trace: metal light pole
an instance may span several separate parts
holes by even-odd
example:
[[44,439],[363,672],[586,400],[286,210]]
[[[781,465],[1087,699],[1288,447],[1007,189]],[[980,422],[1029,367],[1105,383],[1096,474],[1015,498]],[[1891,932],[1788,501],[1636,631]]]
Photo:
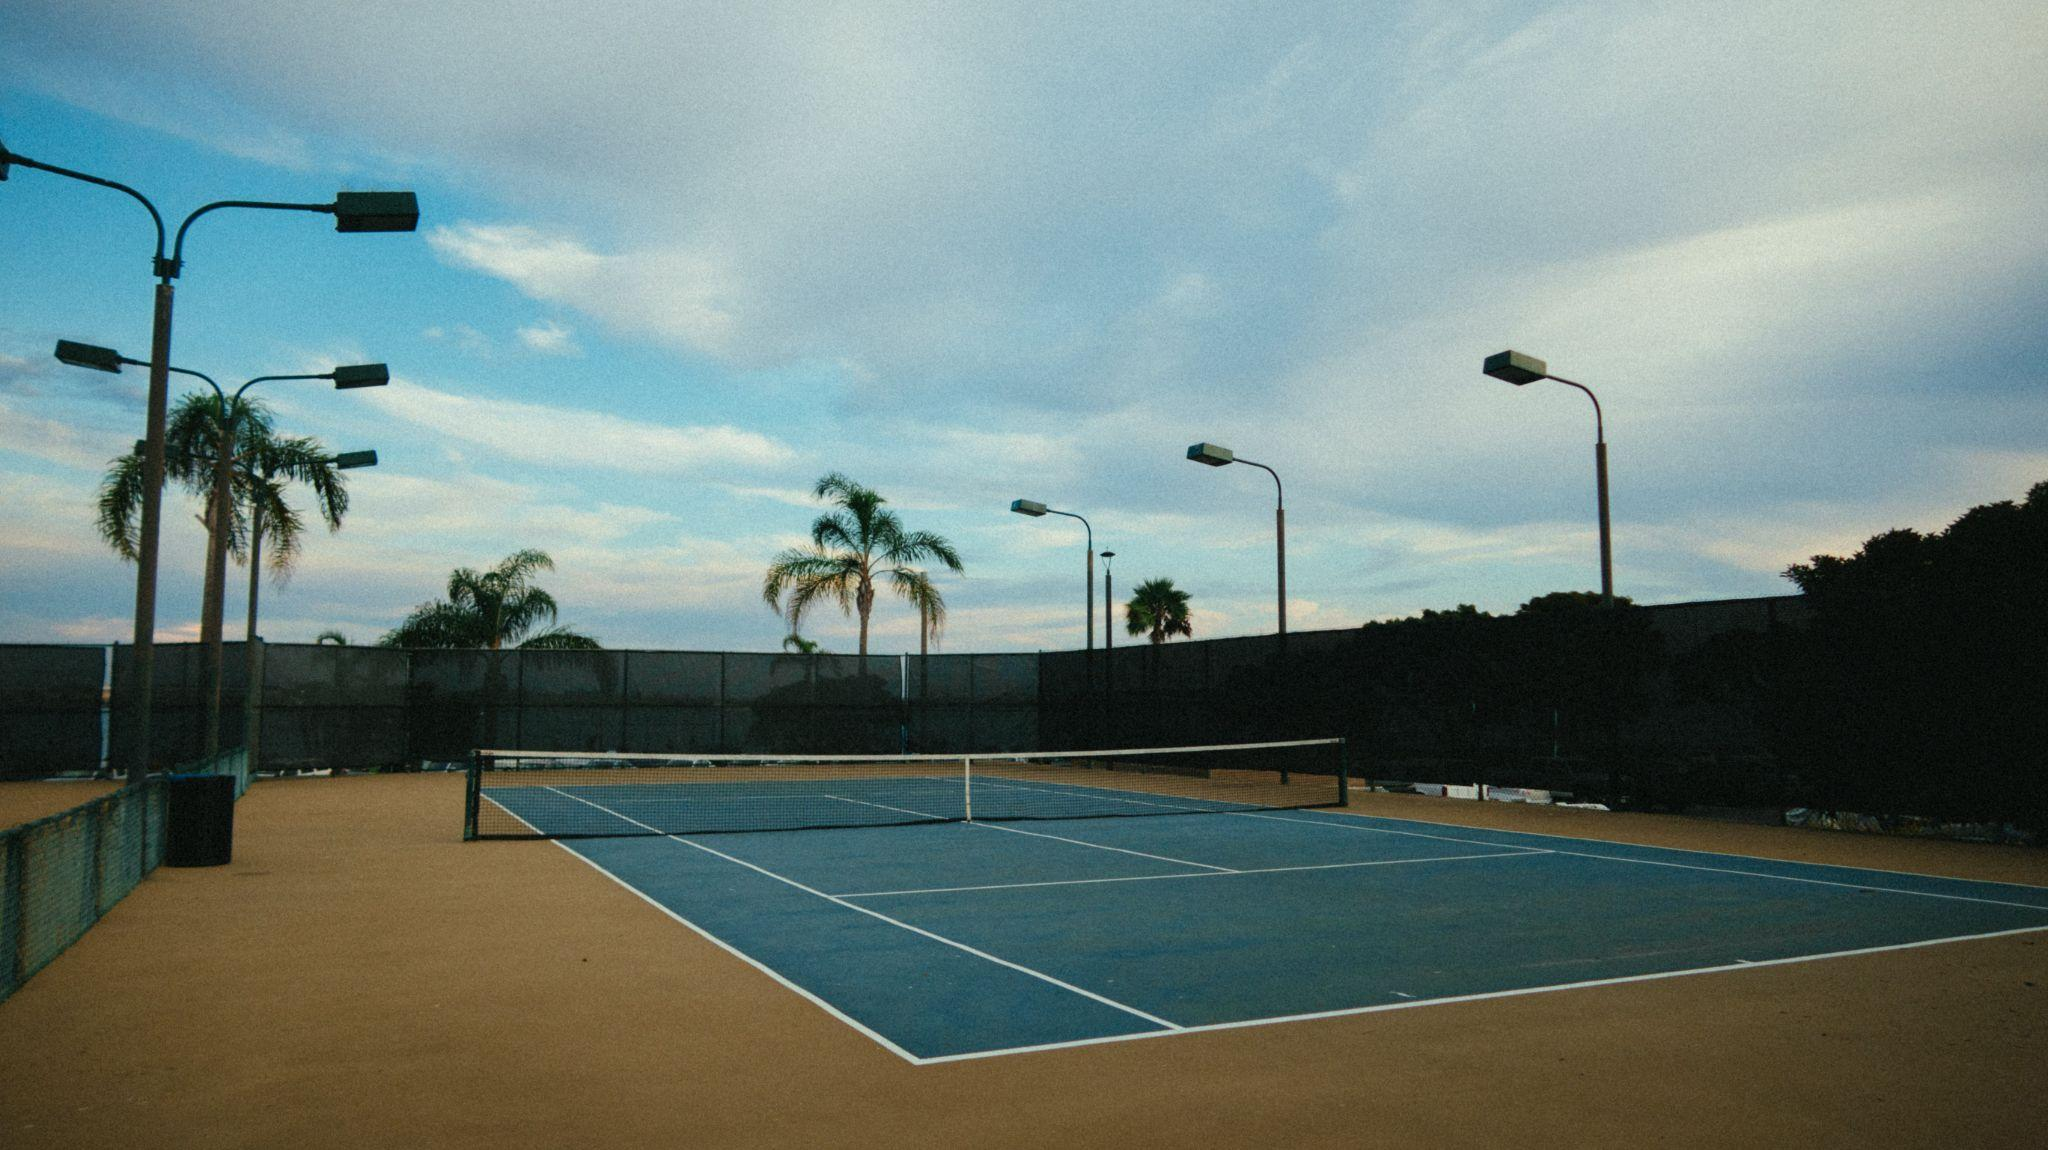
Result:
[[[260,713],[264,654],[260,647],[257,632],[263,517],[263,501],[252,495],[248,596],[245,617],[245,747],[249,771],[257,771],[260,761]],[[329,460],[340,470],[377,466],[378,458],[374,449],[340,453]],[[266,464],[260,478],[265,484],[274,477],[275,472]],[[254,461],[250,459],[252,479],[255,477]]]
[[1287,632],[1286,618],[1285,533],[1284,500],[1284,488],[1277,473],[1269,466],[1237,456],[1228,448],[1204,442],[1191,445],[1186,452],[1187,459],[1215,467],[1238,463],[1246,464],[1265,470],[1274,478],[1276,485],[1276,550],[1278,577],[1278,593],[1277,608],[1278,634],[1284,638]]
[[134,756],[127,768],[127,783],[137,786],[145,780],[151,759],[151,711],[154,671],[154,638],[160,509],[164,467],[163,452],[174,297],[172,282],[182,269],[182,248],[186,232],[197,218],[216,209],[239,208],[314,212],[334,215],[338,233],[414,231],[418,221],[417,199],[412,191],[338,193],[333,203],[321,204],[222,200],[202,206],[187,216],[177,231],[169,258],[165,256],[166,230],[162,216],[147,196],[124,184],[27,158],[0,145],[0,182],[5,180],[12,164],[120,191],[141,203],[153,219],[157,235],[152,267],[158,281],[155,289],[144,454],[144,498],[137,547],[137,579],[132,641],[134,656]]
[[1087,531],[1087,561],[1084,581],[1087,600],[1084,616],[1087,631],[1086,650],[1094,650],[1093,604],[1093,575],[1094,553],[1092,543],[1092,527],[1084,517],[1078,514],[1049,508],[1045,504],[1029,500],[1019,499],[1012,501],[1010,511],[1033,517],[1040,517],[1051,514],[1074,518],[1081,521]]
[[1604,434],[1604,422],[1599,401],[1592,391],[1580,383],[1550,374],[1544,361],[1512,350],[1507,350],[1485,358],[1482,369],[1486,375],[1520,386],[1542,379],[1548,379],[1574,387],[1586,394],[1593,404],[1596,418],[1596,483],[1602,604],[1606,607],[1613,607],[1613,587],[1607,456]]
[[[202,607],[201,639],[205,652],[206,704],[204,754],[209,757],[219,753],[220,701],[222,673],[225,566],[231,511],[232,466],[237,447],[234,423],[242,411],[241,397],[257,383],[282,380],[331,380],[338,390],[386,385],[390,375],[384,364],[340,366],[327,373],[263,375],[243,383],[230,398],[209,375],[173,366],[164,370],[202,380],[213,390],[216,401],[216,453],[207,520],[209,534]],[[157,370],[153,363],[131,359],[112,349],[60,340],[55,354],[61,362],[116,373],[124,364]]]
[[1106,651],[1113,647],[1113,618],[1112,567],[1110,560],[1117,554],[1109,549],[1099,553],[1104,561],[1104,647]]

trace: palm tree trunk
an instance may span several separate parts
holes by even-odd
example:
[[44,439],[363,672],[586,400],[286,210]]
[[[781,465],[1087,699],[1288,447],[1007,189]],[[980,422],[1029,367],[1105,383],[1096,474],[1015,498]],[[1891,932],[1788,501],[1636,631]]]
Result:
[[249,565],[250,574],[245,622],[244,652],[246,688],[244,705],[245,715],[244,746],[251,772],[257,769],[260,753],[261,659],[257,651],[257,626],[261,560],[261,535],[263,522],[262,485],[252,484]]
[[863,575],[856,593],[856,603],[859,619],[859,634],[858,653],[864,658],[868,652],[869,626],[871,612],[875,596],[873,584]]
[[204,754],[209,758],[218,753],[220,742],[224,592],[227,540],[231,517],[228,506],[233,440],[227,412],[222,409],[209,514],[208,550],[204,581],[200,640],[204,649],[204,686],[205,692]]

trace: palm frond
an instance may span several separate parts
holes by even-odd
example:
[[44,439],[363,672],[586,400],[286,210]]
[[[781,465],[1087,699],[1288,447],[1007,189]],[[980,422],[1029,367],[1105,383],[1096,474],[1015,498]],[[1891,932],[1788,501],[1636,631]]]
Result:
[[550,594],[540,588],[528,586],[501,600],[495,631],[503,642],[516,642],[537,624],[544,622],[553,622],[557,616],[557,604]]
[[145,491],[145,461],[139,450],[112,460],[102,482],[97,503],[97,525],[101,537],[125,560],[136,561],[138,542],[138,521]]
[[885,554],[885,558],[894,563],[911,563],[937,561],[956,573],[964,573],[964,566],[954,546],[942,536],[929,532],[920,531],[902,535],[894,548]]
[[885,573],[893,590],[921,612],[928,638],[935,644],[943,629],[947,614],[947,608],[942,594],[925,572],[907,568],[892,568]]
[[791,632],[799,632],[804,618],[814,604],[820,600],[836,603],[844,615],[853,613],[857,574],[842,567],[797,576],[790,587],[783,613]]
[[480,647],[485,645],[475,615],[453,604],[444,602],[428,602],[420,605],[396,627],[378,640],[379,645],[389,647],[448,648]]
[[547,630],[530,637],[518,644],[519,649],[550,650],[600,650],[603,646],[596,640],[566,627]]

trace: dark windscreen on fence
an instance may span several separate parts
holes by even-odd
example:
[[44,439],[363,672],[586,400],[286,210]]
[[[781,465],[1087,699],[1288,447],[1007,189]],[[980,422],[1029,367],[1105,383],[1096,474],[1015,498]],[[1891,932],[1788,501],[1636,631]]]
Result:
[[[404,762],[408,755],[408,659],[405,651],[387,648],[324,645],[264,644],[261,654],[261,760],[272,769],[360,768]],[[229,746],[239,742],[239,728],[230,728]]]
[[93,772],[101,766],[102,691],[106,672],[106,649],[102,647],[0,644],[0,777],[29,778],[61,773]]
[[[1360,775],[1382,781],[1485,782],[1644,805],[1734,804],[2000,813],[2007,795],[2048,793],[2032,757],[2009,764],[1929,753],[1875,775],[1850,757],[1841,740],[1815,741],[1813,720],[1787,700],[1833,699],[1840,660],[1805,638],[1811,607],[1797,596],[1639,608],[1531,611],[1499,616],[1469,608],[1332,630],[1040,653],[812,656],[780,652],[403,650],[275,645],[265,650],[262,768],[389,766],[464,759],[478,748],[661,753],[978,753],[1347,738]],[[0,725],[8,770],[30,757],[94,769],[100,648],[0,647]],[[158,645],[153,746],[159,768],[196,758],[201,740],[203,653],[193,644]],[[113,649],[112,761],[125,766],[132,650]],[[222,745],[240,745],[242,681],[240,643],[226,645]],[[2006,725],[2022,728],[2040,708],[2015,694]]]

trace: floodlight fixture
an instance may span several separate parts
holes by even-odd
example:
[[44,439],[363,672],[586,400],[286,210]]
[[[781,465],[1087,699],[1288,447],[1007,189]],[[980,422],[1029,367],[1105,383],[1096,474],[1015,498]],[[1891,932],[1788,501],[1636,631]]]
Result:
[[1251,460],[1237,457],[1231,449],[1211,443],[1201,442],[1189,446],[1186,452],[1186,459],[1217,468],[1237,462],[1267,471],[1276,482],[1276,510],[1277,632],[1284,641],[1287,632],[1286,621],[1285,536],[1284,487],[1276,471],[1267,465]]
[[383,386],[389,384],[390,374],[387,365],[380,363],[343,366],[336,367],[329,375],[338,390]]
[[[152,735],[158,559],[164,463],[164,440],[170,366],[174,286],[183,266],[182,250],[186,233],[198,218],[221,209],[267,209],[331,214],[338,232],[416,232],[419,216],[416,194],[409,191],[339,192],[332,203],[290,203],[225,199],[203,205],[186,216],[167,249],[168,228],[158,208],[140,191],[116,181],[32,159],[0,144],[0,181],[5,181],[16,166],[119,191],[137,201],[149,214],[156,234],[152,270],[157,279],[149,361],[121,361],[149,368],[143,462],[142,503],[135,548],[136,582],[132,648],[130,751],[125,774],[130,785],[141,785],[157,762]],[[201,624],[211,651],[220,647],[218,618]],[[98,370],[118,370],[102,357],[77,363]],[[217,659],[209,727],[218,695]]]
[[1543,360],[1511,350],[1506,350],[1485,358],[1482,369],[1484,374],[1520,386],[1549,377],[1546,364]]
[[411,232],[417,229],[419,212],[416,195],[410,191],[391,192],[340,192],[331,208],[336,220],[336,231],[342,233]]
[[376,466],[379,462],[376,450],[361,450],[337,454],[333,459],[334,465],[341,470],[345,470]]
[[127,358],[113,349],[61,339],[56,343],[55,356],[59,361],[68,365],[110,373],[119,373],[123,365],[149,366],[145,363]]
[[1543,379],[1549,379],[1581,390],[1593,404],[1596,420],[1596,493],[1599,539],[1599,554],[1602,603],[1608,607],[1613,607],[1613,583],[1607,454],[1604,436],[1604,417],[1598,397],[1586,385],[1548,373],[1546,361],[1511,350],[1505,350],[1485,358],[1482,367],[1483,374],[1520,386]]
[[1012,512],[1036,518],[1049,514],[1077,519],[1082,522],[1086,533],[1086,563],[1084,578],[1087,599],[1084,611],[1084,621],[1086,625],[1086,649],[1092,652],[1094,644],[1093,611],[1093,565],[1095,553],[1092,542],[1092,526],[1084,516],[1076,513],[1050,508],[1042,502],[1024,499],[1012,500],[1010,508]]

